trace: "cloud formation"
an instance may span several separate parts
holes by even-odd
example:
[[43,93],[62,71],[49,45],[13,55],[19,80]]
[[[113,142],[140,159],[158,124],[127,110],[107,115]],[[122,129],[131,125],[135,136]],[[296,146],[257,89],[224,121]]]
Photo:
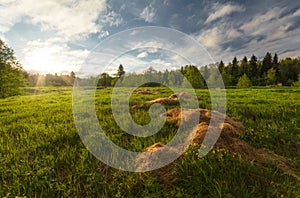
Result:
[[207,24],[231,14],[231,13],[236,12],[241,12],[245,11],[245,8],[243,6],[231,4],[227,4],[221,5],[223,4],[216,3],[213,7],[213,12],[211,13],[209,13],[209,15],[205,22],[205,24]]
[[[263,57],[266,51],[277,52],[280,58],[288,56],[299,56],[300,50],[299,44],[300,36],[300,2],[288,0],[287,1],[273,0],[269,2],[257,0],[249,1],[238,1],[238,0],[218,2],[214,0],[210,1],[172,1],[167,0],[161,1],[156,0],[144,1],[134,0],[130,1],[82,0],[0,0],[0,38],[6,42],[15,49],[16,55],[26,69],[37,68],[41,61],[38,56],[49,60],[39,68],[62,68],[70,70],[83,61],[83,55],[91,51],[104,40],[124,30],[148,25],[167,27],[183,32],[191,36],[211,54],[214,60],[218,61],[222,60],[226,62],[231,60],[235,56],[241,58],[246,55],[255,54],[259,57]],[[132,49],[147,47],[147,49],[138,51],[127,60],[137,59],[136,63],[146,64],[151,61],[168,65],[178,62],[184,64],[185,60],[178,58],[175,54],[173,59],[167,56],[165,52],[161,52],[161,58],[153,55],[162,49],[167,49],[171,44],[177,47],[170,50],[178,51],[183,54],[187,52],[195,57],[200,56],[191,45],[178,38],[173,38],[169,34],[169,44],[161,42],[160,38],[166,35],[157,35],[157,38],[151,41],[144,38],[136,38],[141,30],[131,31],[129,36],[139,41],[129,43],[122,40],[116,41],[109,51],[113,52],[121,48],[125,42]],[[203,61],[204,65],[212,59],[208,59]],[[150,31],[148,37],[154,34]],[[122,64],[126,67],[126,63]]]
[[101,24],[97,23],[98,16],[106,10],[106,4],[105,0],[96,0],[98,1],[90,0],[80,1],[66,0],[62,1],[58,0],[42,0],[44,1],[36,0],[11,0],[1,2],[0,13],[0,18],[5,19],[0,24],[0,32],[7,32],[13,25],[23,20],[27,23],[38,25],[40,25],[42,31],[56,30],[59,35],[69,38],[75,38],[84,37],[92,33],[97,33],[101,28]]
[[150,23],[153,22],[154,22],[155,18],[155,14],[156,14],[155,10],[151,4],[148,6],[146,6],[140,14],[140,17],[145,20],[145,21]]

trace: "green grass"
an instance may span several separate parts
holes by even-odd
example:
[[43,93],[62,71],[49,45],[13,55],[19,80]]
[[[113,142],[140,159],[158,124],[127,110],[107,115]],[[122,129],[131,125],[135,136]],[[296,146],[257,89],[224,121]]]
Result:
[[[199,145],[192,145],[184,155],[182,161],[175,162],[177,181],[170,187],[150,173],[129,173],[111,168],[98,160],[84,147],[76,130],[72,112],[72,88],[28,88],[25,96],[17,96],[0,100],[0,197],[6,197],[24,196],[31,197],[282,197],[300,197],[300,185],[298,180],[279,170],[272,164],[262,167],[246,161],[227,151],[216,148],[205,157],[200,159],[197,152]],[[257,148],[267,148],[292,160],[300,167],[300,89],[282,88],[273,88],[269,89],[227,89],[227,115],[237,117],[245,126],[245,132],[239,137]],[[138,151],[157,142],[167,143],[177,131],[175,123],[166,123],[160,132],[148,138],[135,137],[121,130],[116,124],[111,113],[110,104],[110,97],[111,89],[99,89],[96,94],[96,110],[101,125],[110,139],[120,146],[134,151]],[[160,91],[160,95],[144,95],[132,94],[130,101],[131,105],[138,104],[142,107],[137,110],[131,110],[133,119],[140,124],[146,124],[150,121],[147,111],[150,106],[142,103],[143,101],[171,95],[171,91],[166,88],[149,88]],[[210,108],[209,95],[208,90],[196,90],[197,95],[203,96],[203,100],[198,101],[201,108]],[[166,106],[167,110],[175,106]]]

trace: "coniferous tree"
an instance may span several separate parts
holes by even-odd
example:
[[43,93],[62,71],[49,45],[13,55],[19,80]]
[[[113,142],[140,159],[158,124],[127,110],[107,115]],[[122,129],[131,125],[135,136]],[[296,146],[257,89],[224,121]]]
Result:
[[238,62],[236,57],[235,56],[232,62],[231,73],[231,74],[233,77],[233,82],[235,85],[238,81],[239,73],[239,69]]
[[272,68],[272,57],[271,53],[267,52],[262,62],[261,76],[266,75],[268,71],[268,70]]
[[237,76],[241,77],[244,73],[245,74],[246,72],[247,76],[250,76],[250,74],[248,70],[249,70],[248,60],[246,56],[245,56],[242,61],[239,68],[239,75]]
[[245,73],[243,76],[239,78],[237,85],[237,88],[247,88],[252,86],[251,82],[247,75]]
[[275,70],[276,76],[276,81],[280,80],[279,79],[279,65],[277,52],[276,54],[275,52],[272,63],[272,68],[276,69]]
[[186,80],[188,80],[191,85],[195,88],[204,88],[203,78],[198,69],[198,68],[192,65],[188,65],[190,66],[186,66],[186,71],[184,77],[185,75]]
[[256,83],[258,78],[260,75],[260,71],[258,69],[257,61],[257,57],[253,54],[250,59],[249,62],[249,69],[250,79],[253,85],[254,85],[258,84]]
[[219,72],[221,73],[225,70],[225,66],[222,60],[221,61],[218,66]]

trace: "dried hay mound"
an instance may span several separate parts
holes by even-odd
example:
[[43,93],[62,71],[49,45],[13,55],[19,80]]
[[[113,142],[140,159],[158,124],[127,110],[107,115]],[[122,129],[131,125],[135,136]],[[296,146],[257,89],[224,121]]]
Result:
[[[250,161],[256,164],[263,165],[273,164],[277,166],[277,168],[292,176],[299,178],[300,174],[295,165],[287,159],[282,156],[276,154],[272,151],[265,149],[256,149],[244,141],[235,137],[245,129],[242,123],[236,119],[215,111],[211,111],[206,109],[194,109],[182,110],[178,108],[175,108],[168,111],[161,116],[166,116],[168,121],[177,121],[177,123],[188,121],[194,119],[200,115],[200,120],[197,126],[196,134],[190,134],[186,140],[187,141],[201,144],[203,141],[209,126],[212,133],[219,131],[221,128],[221,134],[215,145],[220,148],[224,148],[246,160]],[[162,143],[157,143],[143,150],[146,151],[138,157],[138,160],[142,160],[143,167],[151,165],[149,161],[153,161],[152,155],[158,157],[160,156],[155,154],[159,148],[164,148],[166,153],[176,152],[176,148],[170,148],[164,147]],[[175,181],[176,179],[173,173],[177,171],[173,170],[171,165],[162,168],[151,172],[164,182],[166,176],[170,181]],[[215,119],[221,119],[225,117],[224,124],[214,125],[215,122],[209,125],[213,113]]]
[[[143,152],[139,155],[135,161],[137,168],[136,166],[137,171],[156,168],[154,167],[159,166],[164,166],[157,163],[160,163],[155,159],[162,159],[160,158],[166,159],[171,158],[169,159],[174,159],[174,156],[179,156],[179,154],[176,148],[167,147],[167,146],[159,142],[158,142],[143,150]],[[175,176],[176,170],[173,166],[173,162],[161,168],[151,171],[151,174],[159,179],[166,185],[169,187],[176,181],[176,177]]]

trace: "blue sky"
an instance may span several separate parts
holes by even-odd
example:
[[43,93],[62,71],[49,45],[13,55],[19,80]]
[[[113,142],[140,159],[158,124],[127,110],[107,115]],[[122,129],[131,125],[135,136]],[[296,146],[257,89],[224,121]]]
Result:
[[[268,51],[272,53],[278,52],[279,58],[292,57],[298,57],[300,53],[300,1],[283,1],[275,0],[263,1],[259,0],[243,1],[230,1],[192,0],[188,1],[180,0],[156,0],[150,1],[132,0],[128,1],[106,0],[0,0],[0,38],[15,50],[16,55],[26,70],[44,73],[51,72],[64,72],[77,71],[84,66],[87,57],[94,53],[93,51],[101,41],[111,38],[117,33],[133,28],[147,26],[160,26],[170,28],[185,33],[197,41],[212,57],[214,61],[231,61],[234,56],[240,58],[254,54],[261,58]],[[122,63],[127,71],[137,71],[136,65],[162,66],[167,69],[171,69],[187,62],[178,54],[164,50],[164,46],[154,42],[151,48],[139,49],[132,47],[131,51],[127,53],[116,61],[115,65]],[[175,43],[173,47],[187,49],[193,46],[183,46],[181,42],[169,40]],[[120,45],[123,41],[115,44]]]

